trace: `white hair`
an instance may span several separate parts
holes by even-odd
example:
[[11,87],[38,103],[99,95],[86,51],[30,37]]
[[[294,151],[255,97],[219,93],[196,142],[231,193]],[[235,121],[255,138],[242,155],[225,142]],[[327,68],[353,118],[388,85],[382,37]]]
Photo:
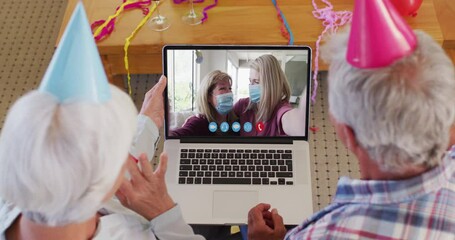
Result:
[[53,95],[35,90],[28,93],[17,101],[12,107],[6,119],[0,138],[0,197],[18,207],[26,217],[35,222],[52,226],[84,221],[94,216],[106,196],[112,189],[127,158],[129,149],[136,127],[137,110],[128,95],[115,87],[111,86],[112,99],[105,103],[100,104],[85,102],[59,103]]
[[412,55],[403,58],[395,62],[391,66],[374,69],[361,69],[351,66],[346,60],[348,32],[337,34],[330,39],[323,50],[323,57],[330,63],[329,72],[329,100],[330,112],[336,120],[350,126],[355,133],[356,139],[361,146],[367,150],[370,158],[378,162],[382,170],[393,172],[399,172],[409,166],[433,166],[438,165],[448,144],[450,126],[454,123],[455,115],[455,80],[454,67],[440,46],[426,33],[419,31],[415,31],[418,41],[418,46]]

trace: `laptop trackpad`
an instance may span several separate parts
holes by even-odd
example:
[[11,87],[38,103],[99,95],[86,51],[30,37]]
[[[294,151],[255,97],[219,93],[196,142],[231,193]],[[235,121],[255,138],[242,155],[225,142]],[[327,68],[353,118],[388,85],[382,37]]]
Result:
[[247,219],[248,211],[258,203],[258,192],[254,191],[214,191],[213,204],[213,217],[219,218]]

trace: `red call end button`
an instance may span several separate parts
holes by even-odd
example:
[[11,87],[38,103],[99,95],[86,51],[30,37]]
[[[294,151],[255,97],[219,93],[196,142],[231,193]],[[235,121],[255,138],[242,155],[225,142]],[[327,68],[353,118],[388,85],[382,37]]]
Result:
[[256,124],[256,129],[258,132],[262,132],[264,129],[264,123],[262,122],[260,122]]

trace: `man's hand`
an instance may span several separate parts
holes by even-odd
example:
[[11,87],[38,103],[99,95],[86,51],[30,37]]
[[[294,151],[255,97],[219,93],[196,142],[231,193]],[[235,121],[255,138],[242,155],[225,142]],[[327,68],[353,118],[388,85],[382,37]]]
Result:
[[155,86],[146,93],[145,96],[140,113],[149,117],[156,125],[159,129],[163,126],[164,120],[164,107],[163,92],[166,87],[167,78],[163,74],[159,81],[155,85]]
[[141,172],[134,160],[128,160],[127,165],[128,170],[131,176],[131,180],[124,180],[116,195],[122,204],[126,207],[138,213],[149,221],[161,214],[174,207],[175,204],[167,192],[165,181],[165,174],[167,166],[167,156],[164,152],[160,157],[160,164],[154,172],[145,154],[142,154],[139,159],[142,170]]
[[248,240],[283,240],[286,234],[286,229],[283,223],[283,219],[278,213],[276,209],[272,209],[272,211],[269,211],[271,205],[263,203],[260,203],[249,211],[248,216]]

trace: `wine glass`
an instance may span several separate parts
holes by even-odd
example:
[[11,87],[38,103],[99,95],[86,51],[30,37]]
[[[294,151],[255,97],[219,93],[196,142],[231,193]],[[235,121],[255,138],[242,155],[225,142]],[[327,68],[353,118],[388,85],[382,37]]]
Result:
[[157,31],[163,31],[169,28],[170,26],[170,24],[169,19],[160,14],[159,8],[159,4],[160,0],[152,0],[156,5],[156,9],[157,15],[149,20],[149,26],[152,30]]
[[203,17],[201,13],[197,12],[195,12],[193,2],[193,0],[189,0],[191,5],[191,9],[190,9],[189,13],[188,13],[182,17],[182,20],[186,23],[190,25],[197,25],[201,23],[202,23],[202,19]]

